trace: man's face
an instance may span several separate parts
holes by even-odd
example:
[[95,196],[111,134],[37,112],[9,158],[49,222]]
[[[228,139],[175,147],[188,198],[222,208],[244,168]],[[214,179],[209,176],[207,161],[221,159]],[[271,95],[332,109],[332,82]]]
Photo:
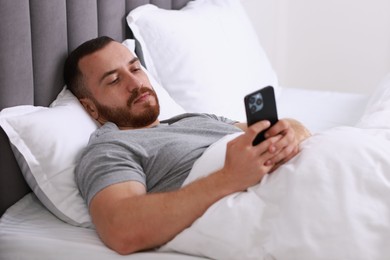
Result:
[[150,83],[146,74],[142,69],[140,63],[125,46],[117,42],[111,42],[102,49],[81,59],[79,63],[79,67],[82,73],[84,83],[91,93],[92,97],[88,98],[84,98],[80,100],[89,113],[98,121],[102,124],[108,121],[115,123],[119,128],[141,128],[150,126],[156,122],[159,114],[159,105],[157,96]]

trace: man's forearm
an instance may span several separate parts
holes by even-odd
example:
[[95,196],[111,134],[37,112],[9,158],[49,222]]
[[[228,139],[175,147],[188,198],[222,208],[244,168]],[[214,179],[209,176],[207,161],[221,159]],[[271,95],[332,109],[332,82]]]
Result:
[[176,191],[136,196],[123,199],[110,206],[110,208],[105,207],[104,214],[91,212],[94,222],[100,222],[95,224],[102,239],[109,247],[122,254],[128,254],[137,251],[155,247],[167,242],[180,232],[189,226],[198,218],[216,201],[232,192],[233,188],[230,188],[225,182],[221,172],[217,172],[206,177],[196,181]]

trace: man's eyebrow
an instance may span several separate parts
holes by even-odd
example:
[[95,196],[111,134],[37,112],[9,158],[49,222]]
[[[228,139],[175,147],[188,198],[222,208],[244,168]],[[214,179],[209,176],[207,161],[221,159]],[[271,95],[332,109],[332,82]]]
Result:
[[138,59],[140,58],[135,57],[129,61],[129,64],[132,64],[140,60]]
[[[113,70],[108,71],[104,73],[99,82],[101,83],[106,77],[117,72],[117,69],[113,69]],[[140,60],[138,59],[140,58],[135,57],[131,59],[128,64],[130,65]]]

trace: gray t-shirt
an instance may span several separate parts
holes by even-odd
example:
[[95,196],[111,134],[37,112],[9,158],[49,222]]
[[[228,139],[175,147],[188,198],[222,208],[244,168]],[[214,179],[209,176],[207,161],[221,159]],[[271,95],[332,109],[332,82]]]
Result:
[[156,192],[173,190],[180,187],[189,173],[194,163],[211,144],[228,134],[235,133],[242,130],[233,125],[234,121],[225,118],[204,114],[184,114],[161,122],[158,126],[144,129],[128,130],[119,130],[114,123],[107,123],[92,134],[88,145],[82,155],[76,170],[76,181],[81,193],[88,205],[97,192],[110,185],[126,181],[137,181],[145,185],[147,192]]

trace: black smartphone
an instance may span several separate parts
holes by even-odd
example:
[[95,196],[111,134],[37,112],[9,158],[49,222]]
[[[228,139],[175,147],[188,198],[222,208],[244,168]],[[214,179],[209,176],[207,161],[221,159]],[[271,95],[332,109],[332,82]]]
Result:
[[[266,120],[270,121],[272,127],[278,120],[277,110],[275,98],[274,90],[272,86],[268,86],[249,94],[245,96],[244,101],[248,127],[255,123],[262,120]],[[258,134],[253,141],[254,146],[265,140],[264,134],[267,129]]]

